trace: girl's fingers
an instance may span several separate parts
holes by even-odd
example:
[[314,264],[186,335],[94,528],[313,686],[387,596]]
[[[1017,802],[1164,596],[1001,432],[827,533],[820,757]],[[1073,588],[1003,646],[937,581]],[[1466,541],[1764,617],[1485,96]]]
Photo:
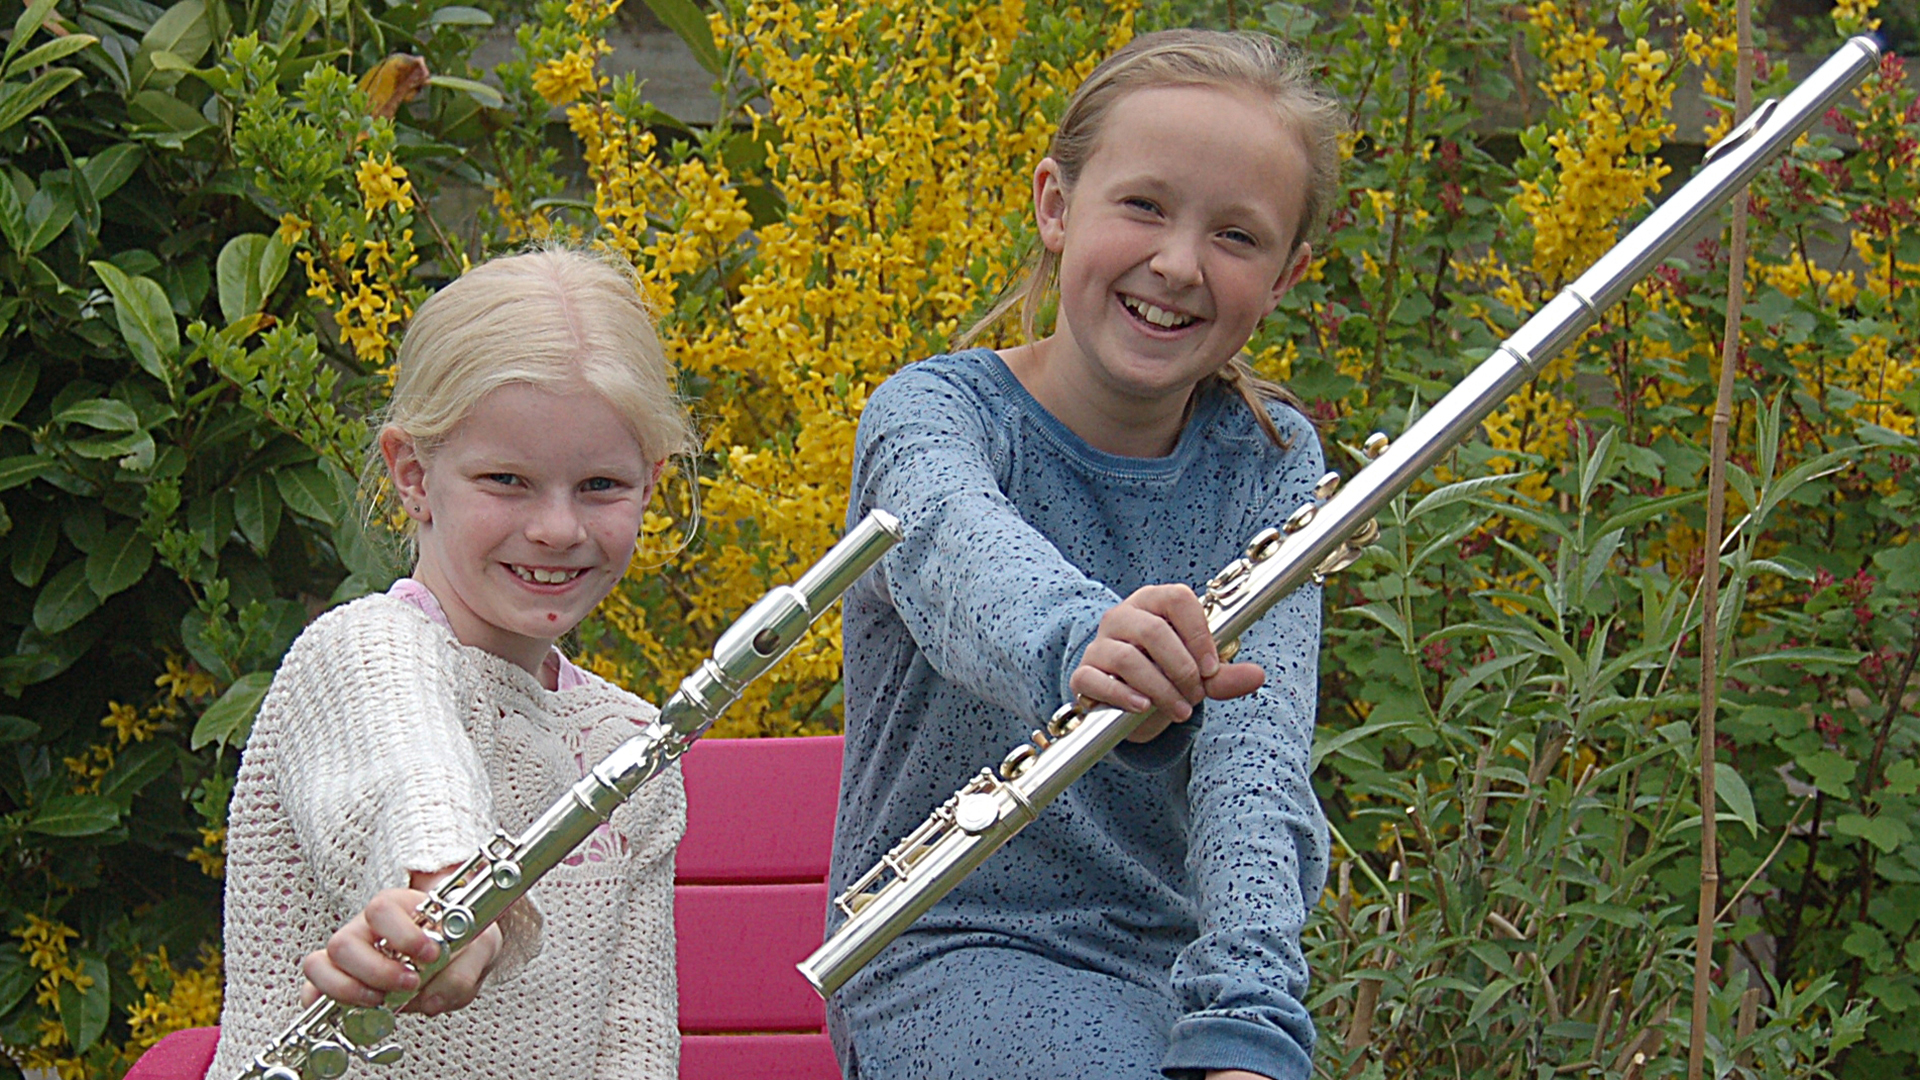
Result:
[[470,1003],[477,994],[500,948],[502,940],[500,928],[495,924],[488,927],[481,935],[461,951],[409,1005],[409,1009],[430,1016],[461,1008]]
[[[1135,604],[1146,590],[1142,590],[1104,615],[1095,644],[1106,641],[1116,645],[1129,646],[1157,671],[1159,680],[1175,686],[1178,699],[1195,704],[1204,696],[1202,668],[1173,622],[1159,612]],[[1122,648],[1103,651],[1101,667],[1125,679],[1129,684],[1153,697],[1158,705],[1171,704],[1134,676],[1138,667]],[[1183,585],[1155,589],[1177,589],[1191,599],[1191,594]]]
[[1129,601],[1139,597],[1148,608],[1167,622],[1194,663],[1201,678],[1211,678],[1219,668],[1217,652],[1202,606],[1197,596],[1185,585],[1174,584],[1147,587],[1137,591]]
[[420,903],[426,899],[425,893],[409,889],[391,889],[377,894],[363,913],[373,940],[383,941],[385,950],[405,956],[417,963],[430,963],[438,956],[438,945],[415,920],[415,913]]
[[1243,662],[1222,665],[1214,676],[1206,681],[1207,696],[1215,700],[1225,700],[1250,694],[1265,684],[1264,670],[1257,664]]
[[[1166,709],[1177,719],[1184,720],[1191,712],[1190,701],[1196,701],[1202,691],[1196,668],[1189,670],[1194,690],[1192,695],[1168,677],[1169,673],[1139,646],[1133,642],[1096,639],[1083,656],[1083,666],[1089,666],[1124,684],[1125,688],[1146,699],[1144,703],[1098,692],[1088,695],[1135,712],[1151,706]],[[1171,631],[1162,626],[1162,632],[1170,636]]]

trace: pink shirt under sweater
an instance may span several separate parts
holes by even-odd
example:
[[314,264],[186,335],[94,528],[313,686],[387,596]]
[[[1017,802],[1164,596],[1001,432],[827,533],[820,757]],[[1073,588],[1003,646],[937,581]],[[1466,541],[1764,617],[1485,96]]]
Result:
[[[427,587],[415,579],[404,577],[397,580],[389,590],[389,594],[416,606],[434,622],[451,632],[453,629],[439,602]],[[587,681],[586,674],[566,659],[557,646],[551,648],[539,674],[539,680],[544,687],[551,682],[554,690],[563,691],[584,685]]]

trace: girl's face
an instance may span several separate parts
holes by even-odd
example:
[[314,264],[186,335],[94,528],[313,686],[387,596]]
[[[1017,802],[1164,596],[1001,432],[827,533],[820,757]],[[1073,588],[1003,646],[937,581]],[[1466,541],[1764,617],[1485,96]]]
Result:
[[1310,252],[1296,241],[1308,178],[1308,159],[1296,135],[1283,124],[1272,105],[1244,92],[1202,85],[1134,89],[1111,104],[1090,157],[1070,189],[1051,157],[1035,171],[1035,203],[1042,242],[1060,256],[1058,325],[1047,363],[1067,365],[1056,375],[1082,384],[1088,392],[1132,401],[1152,412],[1183,408],[1193,385],[1231,360],[1304,269]]
[[614,586],[628,568],[657,470],[617,411],[583,383],[562,392],[518,383],[488,392],[441,446],[423,459],[406,435],[390,427],[381,434],[381,448],[404,506],[417,523],[418,562],[414,574],[439,600],[459,640],[502,656],[537,674],[554,640],[580,622]]

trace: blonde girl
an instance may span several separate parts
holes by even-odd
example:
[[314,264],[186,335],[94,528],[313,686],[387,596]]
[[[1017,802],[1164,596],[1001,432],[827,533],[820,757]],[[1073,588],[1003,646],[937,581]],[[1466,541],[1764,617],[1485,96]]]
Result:
[[[1299,930],[1326,877],[1327,838],[1309,775],[1321,597],[1302,588],[1243,637],[1237,664],[1217,657],[1194,591],[1260,528],[1282,521],[1309,493],[1323,466],[1314,429],[1277,388],[1254,379],[1239,356],[1250,335],[1302,275],[1336,187],[1341,110],[1306,77],[1303,60],[1266,36],[1179,31],[1143,36],[1102,63],[1076,92],[1032,186],[1041,251],[1037,273],[994,317],[1021,306],[1031,345],[942,355],[905,368],[876,391],[860,422],[849,519],[882,507],[902,519],[906,539],[848,594],[845,612],[847,738],[832,887],[865,870],[940,801],[1074,696],[1153,713],[1131,743],[1092,771],[861,973],[836,999],[829,1018],[847,1075],[861,1080],[1072,1077],[1307,1080],[1313,1038]],[[1050,333],[1034,341],[1035,318],[1050,302],[1058,313]]]
[[[517,834],[590,766],[654,716],[654,707],[571,664],[555,646],[624,576],[662,463],[691,447],[689,426],[631,271],[580,251],[548,250],[499,259],[470,271],[421,305],[398,356],[399,378],[375,448],[398,510],[411,525],[417,561],[409,578],[318,617],[292,646],[273,682],[245,750],[229,815],[225,939],[226,997],[213,1076],[235,1075],[318,992],[358,1005],[418,982],[375,942],[424,962],[436,948],[410,921],[414,904],[499,828]],[[403,1014],[397,1038],[407,1056],[386,1078],[463,1076],[674,1077],[678,1053],[671,903],[673,849],[685,826],[684,798],[677,770],[653,781],[447,969],[416,1002],[433,1020]]]

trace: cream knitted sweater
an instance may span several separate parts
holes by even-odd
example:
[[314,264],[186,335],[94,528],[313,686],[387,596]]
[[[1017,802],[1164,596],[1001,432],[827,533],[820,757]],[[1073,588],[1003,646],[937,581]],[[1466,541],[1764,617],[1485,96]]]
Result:
[[[232,1078],[299,1013],[300,960],[360,911],[378,890],[406,885],[410,871],[435,871],[466,859],[499,827],[516,836],[586,771],[655,715],[655,708],[595,677],[579,688],[552,693],[511,662],[459,643],[416,606],[376,594],[320,616],[295,642],[273,681],[244,753],[229,812],[225,917],[226,996],[212,1080]],[[672,899],[673,851],[686,826],[684,792],[677,766],[644,787],[502,920],[504,950],[476,1000],[464,1009],[434,1018],[402,1015],[396,1037],[406,1057],[395,1067],[370,1069],[381,1080],[459,1076],[672,1078],[678,1066]]]

